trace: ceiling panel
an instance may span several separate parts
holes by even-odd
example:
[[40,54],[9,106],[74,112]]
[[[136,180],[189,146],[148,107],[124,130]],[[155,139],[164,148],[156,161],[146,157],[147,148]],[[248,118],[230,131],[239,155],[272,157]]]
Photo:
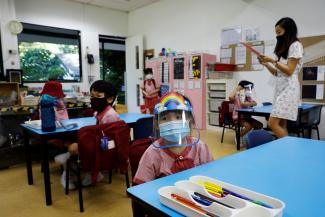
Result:
[[131,11],[145,6],[153,3],[158,1],[160,0],[68,0],[71,1],[78,2],[97,6],[102,7],[119,10],[126,11]]

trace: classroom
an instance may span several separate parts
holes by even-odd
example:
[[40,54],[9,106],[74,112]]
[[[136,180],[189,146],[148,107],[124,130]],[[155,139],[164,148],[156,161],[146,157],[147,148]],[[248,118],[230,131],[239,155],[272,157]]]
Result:
[[[232,217],[324,217],[325,173],[325,101],[325,0],[272,0],[23,0],[0,0],[0,213],[0,217],[77,216],[108,217],[131,216],[209,216]],[[281,36],[295,32],[283,23],[292,21],[297,25],[297,37],[292,41],[282,38],[292,45],[281,51]]]

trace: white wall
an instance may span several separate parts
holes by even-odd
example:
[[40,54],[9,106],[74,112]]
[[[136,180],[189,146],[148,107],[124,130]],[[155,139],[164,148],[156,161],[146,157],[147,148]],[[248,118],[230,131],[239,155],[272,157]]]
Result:
[[[6,15],[1,12],[5,11],[8,14],[7,10],[1,10],[0,19],[5,24],[9,20],[16,19],[22,22],[77,30],[81,30],[82,68],[82,82],[80,85],[82,91],[89,91],[88,76],[89,74],[93,75],[97,78],[99,78],[99,47],[98,36],[99,34],[106,35],[127,37],[128,19],[128,14],[125,12],[115,10],[111,10],[93,6],[85,5],[80,3],[76,3],[64,0],[0,0],[2,2],[10,2],[2,5],[14,5],[12,14]],[[6,59],[9,48],[18,50],[16,37],[8,33],[8,28],[1,28],[2,36],[5,35],[2,39],[4,59]],[[95,60],[95,64],[91,65],[87,64],[86,57],[86,47],[88,47],[90,53],[94,54]],[[63,83],[64,88],[70,87],[72,83]],[[5,68],[10,68],[10,61],[5,62]],[[44,84],[31,84],[28,86],[41,86]]]
[[[135,35],[140,34],[144,35],[144,49],[155,49],[156,56],[162,48],[170,48],[178,52],[187,51],[205,51],[219,55],[220,39],[220,30],[225,27],[238,26],[242,26],[243,29],[260,27],[261,39],[267,41],[266,54],[272,54],[274,43],[273,41],[275,37],[274,28],[275,23],[281,18],[287,16],[292,17],[297,23],[300,37],[305,36],[321,35],[325,34],[325,27],[323,23],[325,19],[325,0],[313,0],[309,1],[299,0],[275,0],[271,1],[267,0],[174,0],[164,0],[151,5],[131,12],[128,18],[129,22],[128,35]],[[243,79],[252,80],[255,84],[255,89],[258,102],[268,101],[272,101],[274,86],[273,80],[267,70],[262,71],[246,72],[239,72],[235,74],[235,79],[239,80]],[[321,126],[323,133],[325,128],[325,110],[322,120]],[[324,132],[321,137],[325,138]]]

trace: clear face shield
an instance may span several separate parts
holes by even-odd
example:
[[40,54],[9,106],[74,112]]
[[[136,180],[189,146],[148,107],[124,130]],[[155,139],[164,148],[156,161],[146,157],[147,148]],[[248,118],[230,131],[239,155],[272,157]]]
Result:
[[[182,96],[176,93],[169,93],[167,96],[180,97],[175,99],[181,99],[180,102],[170,97],[165,103],[164,99],[166,95],[162,98],[161,103],[157,104],[155,108],[155,135],[156,139],[163,138],[163,143],[158,146],[154,144],[155,147],[160,148],[167,148],[181,146],[191,146],[196,145],[199,141],[200,135],[198,130],[195,125],[195,121],[194,116],[192,112],[192,108],[188,101],[184,100]],[[172,94],[177,94],[175,95],[170,95]]]

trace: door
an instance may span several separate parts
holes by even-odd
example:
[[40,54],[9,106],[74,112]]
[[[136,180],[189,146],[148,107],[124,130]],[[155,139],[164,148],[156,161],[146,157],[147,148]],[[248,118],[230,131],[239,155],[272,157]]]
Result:
[[140,108],[139,106],[143,103],[142,98],[140,87],[142,81],[143,73],[143,39],[141,34],[136,36],[128,37],[126,40],[126,74],[125,79],[126,89],[126,103],[128,108],[128,112],[140,112]]

